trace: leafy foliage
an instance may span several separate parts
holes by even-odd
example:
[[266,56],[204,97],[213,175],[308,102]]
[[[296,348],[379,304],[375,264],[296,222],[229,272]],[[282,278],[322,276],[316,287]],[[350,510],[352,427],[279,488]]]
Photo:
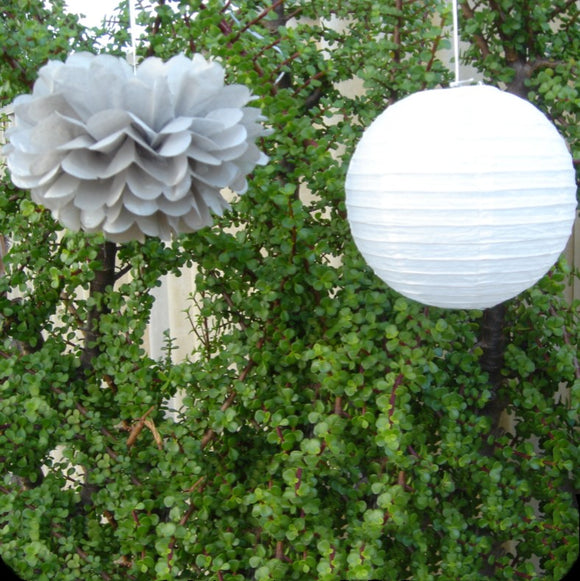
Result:
[[500,81],[506,83],[510,91],[531,101],[549,116],[568,140],[575,159],[580,158],[580,94],[578,84],[574,82],[579,73],[580,39],[578,35],[578,21],[580,9],[578,3],[566,0],[529,2],[525,0],[508,1],[502,0],[490,0],[483,2],[465,0],[461,3],[465,31],[473,41],[466,53],[466,58],[477,61],[487,81],[492,83]]
[[[450,20],[445,2],[278,0],[269,4],[162,0],[140,12],[142,56],[199,51],[222,60],[232,80],[250,85],[274,131],[262,144],[272,161],[254,172],[248,191],[214,227],[164,245],[154,239],[111,248],[100,237],[64,232],[4,175],[0,195],[0,223],[9,243],[0,280],[0,462],[0,537],[2,556],[25,579],[76,579],[363,580],[522,578],[562,579],[579,552],[572,477],[578,464],[579,305],[564,300],[564,285],[573,274],[563,260],[538,285],[506,305],[504,362],[497,385],[483,365],[487,347],[481,340],[484,314],[422,307],[391,292],[366,267],[350,239],[345,215],[343,185],[348,160],[364,127],[388,104],[416,90],[448,84],[449,74],[437,55],[447,42],[440,26]],[[554,98],[543,92],[540,69],[525,81],[535,100],[552,112],[562,128],[577,111],[577,98],[562,101],[556,96],[570,86],[574,45],[579,46],[573,2],[536,2],[526,21],[536,47],[533,57],[554,60]],[[174,364],[169,336],[166,357],[153,361],[142,345],[160,276],[194,265],[197,271],[191,351],[183,361]],[[525,44],[515,20],[497,23],[496,2],[478,2],[464,18],[478,65],[492,79],[510,82],[508,52]],[[32,36],[31,56],[10,72],[11,96],[27,85],[63,22],[60,8]],[[78,33],[111,52],[119,52],[129,40],[123,28],[104,38],[97,30]],[[180,392],[185,405],[176,412],[169,400]],[[508,430],[499,426],[500,413],[514,418]],[[8,11],[3,11],[2,30],[15,26]],[[476,53],[484,39],[490,53]]]
[[91,44],[84,33],[76,15],[65,13],[65,0],[51,0],[49,5],[37,0],[4,0],[0,9],[0,106],[6,106],[16,94],[30,91],[38,70],[48,59],[59,59],[64,60],[71,49],[90,48]]

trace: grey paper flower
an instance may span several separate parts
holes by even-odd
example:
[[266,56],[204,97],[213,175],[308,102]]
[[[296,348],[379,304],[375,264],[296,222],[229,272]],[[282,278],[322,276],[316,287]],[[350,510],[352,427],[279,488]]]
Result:
[[225,187],[242,194],[247,188],[246,177],[258,164],[266,164],[267,158],[256,146],[255,139],[265,134],[259,109],[247,106],[253,97],[244,85],[224,85],[224,71],[220,65],[195,54],[192,60],[180,54],[165,62],[153,57],[144,60],[135,71],[122,58],[78,52],[64,62],[50,62],[41,69],[31,94],[18,97],[14,102],[14,126],[8,131],[7,160],[14,185],[31,190],[32,200],[50,209],[55,217],[68,229],[103,233],[110,240],[119,242],[153,236],[166,239],[175,234],[195,231],[212,223],[211,212],[220,215],[228,205],[220,193]]

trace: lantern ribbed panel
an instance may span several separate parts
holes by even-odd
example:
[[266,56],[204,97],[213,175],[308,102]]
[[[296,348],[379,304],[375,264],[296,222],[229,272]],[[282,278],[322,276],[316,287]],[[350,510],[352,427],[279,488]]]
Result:
[[346,181],[346,203],[352,235],[363,257],[381,279],[403,295],[428,305],[451,308],[487,308],[509,299],[531,286],[549,270],[563,250],[570,235],[575,215],[576,187],[572,160],[562,137],[542,113],[528,102],[492,87],[481,85],[416,93],[391,106],[375,120],[365,132],[351,160]]

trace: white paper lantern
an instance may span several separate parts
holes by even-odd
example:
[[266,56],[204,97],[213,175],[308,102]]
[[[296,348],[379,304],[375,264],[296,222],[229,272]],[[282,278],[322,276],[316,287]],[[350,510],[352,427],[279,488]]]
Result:
[[146,59],[135,70],[122,58],[84,53],[70,55],[65,63],[53,61],[42,67],[31,94],[18,97],[14,103],[14,127],[7,132],[10,142],[5,151],[13,182],[19,187],[30,189],[33,200],[51,210],[56,219],[69,229],[104,233],[109,240],[120,242],[152,236],[168,239],[173,234],[195,231],[212,223],[212,213],[220,214],[229,206],[220,193],[225,187],[242,194],[247,188],[246,176],[258,164],[266,164],[267,158],[256,146],[255,139],[265,134],[259,109],[246,106],[253,99],[249,89],[241,85],[225,85],[223,67],[199,55],[189,58],[179,54],[166,62],[154,57]]
[[544,115],[527,101],[489,86],[478,85],[418,92],[387,108],[365,132],[351,160],[346,181],[346,204],[352,235],[363,257],[381,279],[403,295],[428,305],[450,308],[488,308],[513,297],[539,280],[558,259],[570,235],[575,216],[576,188],[572,158],[562,137]]

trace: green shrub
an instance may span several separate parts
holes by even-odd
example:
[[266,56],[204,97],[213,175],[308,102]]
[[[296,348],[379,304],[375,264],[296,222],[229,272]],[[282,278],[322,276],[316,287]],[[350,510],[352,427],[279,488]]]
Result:
[[[274,132],[262,144],[272,161],[254,172],[249,190],[215,226],[165,245],[154,239],[113,248],[97,236],[63,232],[49,215],[3,177],[0,200],[0,230],[10,241],[0,282],[0,467],[0,552],[23,579],[70,581],[82,579],[355,580],[562,579],[578,555],[578,517],[573,494],[578,462],[578,407],[580,388],[578,304],[565,301],[565,284],[575,276],[563,259],[541,282],[506,305],[504,318],[491,330],[506,340],[499,378],[484,364],[490,349],[481,337],[490,313],[429,309],[398,296],[370,273],[351,241],[345,215],[343,186],[347,162],[363,129],[387,104],[416,91],[449,83],[450,74],[436,52],[449,44],[441,27],[450,17],[444,2],[291,0],[260,4],[243,0],[230,2],[161,1],[140,13],[142,56],[205,52],[223,61],[231,81],[250,85]],[[578,157],[578,89],[573,83],[578,57],[577,7],[571,2],[490,2],[471,12],[464,1],[463,27],[469,58],[491,79],[529,90],[531,99],[551,114]],[[0,56],[3,99],[26,89],[43,59],[67,56],[54,40],[76,49],[91,42],[115,53],[128,44],[127,29],[112,28],[108,38],[63,19],[59,1],[54,12],[36,19],[32,33],[17,38],[19,59]],[[172,363],[173,341],[167,337],[166,357],[154,361],[142,347],[159,277],[193,265],[197,268],[191,348],[181,363]],[[0,13],[0,40],[14,33],[15,10],[39,11],[41,2],[11,2]],[[364,96],[341,90],[357,76],[364,84]],[[174,395],[184,393],[184,406],[177,415],[167,413]],[[105,268],[104,250],[116,252],[115,269]],[[346,30],[331,26],[334,18],[347,20]],[[515,79],[528,64],[526,79]]]

